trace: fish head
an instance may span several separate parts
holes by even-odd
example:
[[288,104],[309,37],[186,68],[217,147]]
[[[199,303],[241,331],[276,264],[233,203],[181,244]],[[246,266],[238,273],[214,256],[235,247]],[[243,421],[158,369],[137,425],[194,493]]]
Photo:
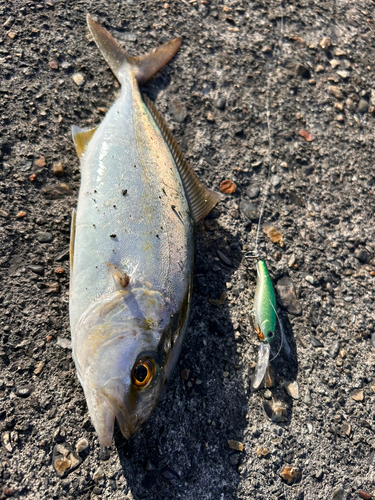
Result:
[[162,342],[168,321],[164,302],[160,293],[136,289],[131,291],[118,292],[110,297],[96,303],[84,314],[77,326],[83,345],[73,345],[73,354],[79,379],[83,387],[91,418],[102,445],[111,446],[115,419],[124,437],[129,439],[149,417],[157,404],[166,381],[165,373],[162,365],[163,361]]

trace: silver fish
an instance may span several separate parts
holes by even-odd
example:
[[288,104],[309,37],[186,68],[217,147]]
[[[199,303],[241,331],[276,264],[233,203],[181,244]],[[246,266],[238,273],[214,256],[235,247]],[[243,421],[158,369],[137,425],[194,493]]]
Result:
[[102,446],[111,445],[115,418],[123,434],[128,440],[149,417],[157,403],[179,355],[188,320],[191,299],[194,253],[194,224],[206,215],[221,197],[204,187],[190,168],[163,119],[151,101],[140,93],[139,86],[171,59],[181,45],[181,38],[170,41],[148,54],[137,58],[129,57],[108,32],[88,15],[87,20],[90,31],[99,49],[121,84],[121,95],[96,129],[88,130],[72,127],[73,138],[81,164],[81,182],[77,210],[72,216],[71,249],[70,317],[73,355],[79,379],[84,391],[90,415]]

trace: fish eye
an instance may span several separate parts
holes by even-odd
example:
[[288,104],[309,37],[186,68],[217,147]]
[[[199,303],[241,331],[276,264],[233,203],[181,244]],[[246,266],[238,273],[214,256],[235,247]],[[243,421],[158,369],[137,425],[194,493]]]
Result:
[[156,373],[156,368],[155,361],[151,358],[140,358],[134,365],[132,371],[132,380],[136,388],[142,389],[148,386],[153,379]]

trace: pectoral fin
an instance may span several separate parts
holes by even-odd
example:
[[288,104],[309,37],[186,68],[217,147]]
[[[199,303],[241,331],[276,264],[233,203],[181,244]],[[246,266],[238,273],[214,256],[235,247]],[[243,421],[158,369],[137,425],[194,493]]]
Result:
[[72,134],[73,139],[78,157],[81,158],[87,146],[95,132],[98,127],[91,129],[83,129],[73,125],[71,128]]
[[197,222],[205,217],[211,210],[222,198],[220,194],[210,190],[203,185],[196,174],[189,165],[168,127],[163,118],[151,100],[143,93],[143,99],[147,107],[159,128],[175,160],[177,168],[179,172],[193,220]]

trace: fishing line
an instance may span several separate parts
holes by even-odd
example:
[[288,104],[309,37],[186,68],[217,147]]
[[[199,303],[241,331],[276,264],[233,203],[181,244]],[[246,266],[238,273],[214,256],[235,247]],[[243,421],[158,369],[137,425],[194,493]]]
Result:
[[268,169],[266,183],[266,188],[263,195],[256,233],[255,248],[253,255],[254,259],[259,257],[258,249],[258,245],[261,223],[263,218],[266,202],[269,195],[270,187],[271,167],[273,147],[270,117],[270,103],[271,71],[273,71],[278,58],[282,51],[284,26],[283,11],[283,5],[281,0],[280,5],[281,20],[280,27],[280,35],[278,43],[278,47],[275,51],[271,66],[271,70],[267,73],[266,102],[266,119],[268,135],[268,154],[267,161]]

